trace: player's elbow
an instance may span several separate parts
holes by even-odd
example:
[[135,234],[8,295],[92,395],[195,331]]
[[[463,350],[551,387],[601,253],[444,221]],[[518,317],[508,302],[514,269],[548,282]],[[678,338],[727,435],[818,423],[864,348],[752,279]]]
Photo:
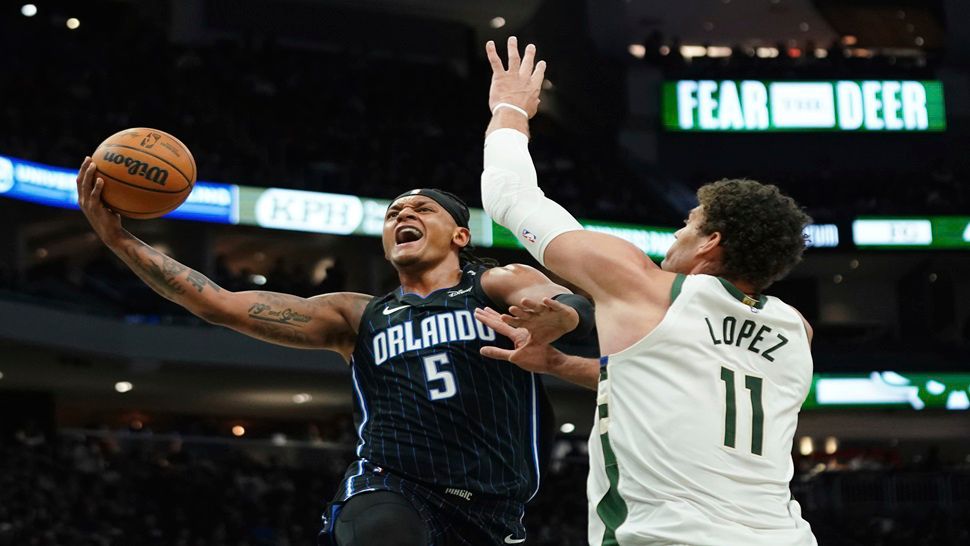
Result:
[[210,309],[201,309],[194,313],[196,316],[210,324],[221,326],[228,326],[230,322],[226,314]]
[[509,173],[504,173],[500,172],[496,169],[486,167],[482,174],[481,195],[484,210],[488,216],[497,221],[508,214],[507,207],[509,206],[501,199],[501,195],[507,185],[503,179],[513,175]]
[[231,327],[233,323],[232,316],[226,305],[219,301],[209,302],[194,309],[189,309],[192,313],[201,319],[209,323],[214,325]]
[[529,183],[523,180],[519,173],[495,167],[487,167],[483,173],[481,190],[482,194],[483,208],[489,216],[501,225],[508,227],[513,223],[512,219],[525,213],[541,199],[545,196],[535,182]]

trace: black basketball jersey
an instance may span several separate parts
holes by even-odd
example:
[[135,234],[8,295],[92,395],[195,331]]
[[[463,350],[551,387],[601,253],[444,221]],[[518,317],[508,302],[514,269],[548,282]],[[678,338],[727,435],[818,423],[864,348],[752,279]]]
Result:
[[480,277],[487,267],[470,265],[463,269],[460,284],[433,292],[426,297],[397,290],[370,302],[364,312],[351,365],[355,400],[355,419],[360,440],[356,454],[361,458],[408,478],[441,487],[504,496],[523,501],[530,499],[538,489],[539,377],[507,362],[483,358],[478,351],[485,344],[511,348],[511,342],[474,318],[475,307],[496,307],[481,288]]

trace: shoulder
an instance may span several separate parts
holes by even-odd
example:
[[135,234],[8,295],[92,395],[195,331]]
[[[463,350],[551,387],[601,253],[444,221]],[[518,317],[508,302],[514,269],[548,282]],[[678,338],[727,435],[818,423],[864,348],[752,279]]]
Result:
[[799,310],[794,307],[789,305],[789,306],[798,316],[801,320],[804,326],[809,343],[811,344],[814,334],[813,328],[807,319],[803,316]]
[[481,288],[492,299],[498,301],[507,301],[513,295],[529,287],[544,286],[555,286],[565,292],[565,289],[554,284],[546,275],[536,268],[523,264],[510,264],[489,268],[480,275]]
[[534,267],[523,264],[514,263],[503,266],[498,266],[486,269],[480,273],[481,282],[485,285],[494,283],[517,282],[534,282],[537,280],[549,280],[544,274]]
[[342,310],[362,309],[377,298],[371,295],[353,292],[334,292],[310,297],[310,300],[319,305],[332,306]]
[[814,332],[813,328],[809,322],[799,310],[792,305],[775,296],[769,296],[769,301],[775,304],[780,305],[784,308],[790,310],[791,314],[794,315],[793,320],[800,321],[804,328],[808,343],[811,344],[814,336]]

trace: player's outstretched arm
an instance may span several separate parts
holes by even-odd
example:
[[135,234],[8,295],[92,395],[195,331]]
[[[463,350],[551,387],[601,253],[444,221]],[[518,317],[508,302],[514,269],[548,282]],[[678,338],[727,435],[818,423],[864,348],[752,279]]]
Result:
[[[644,286],[654,276],[663,276],[658,267],[636,247],[627,241],[605,234],[586,231],[570,213],[544,195],[539,188],[536,172],[528,148],[528,121],[537,112],[545,65],[543,61],[535,62],[535,47],[529,44],[520,59],[516,38],[510,37],[508,43],[508,69],[499,57],[494,42],[487,42],[486,51],[493,73],[488,104],[494,113],[486,134],[482,186],[482,198],[486,211],[495,221],[511,230],[531,254],[557,275],[589,292],[599,304],[613,298],[629,299],[629,286]],[[665,298],[671,281],[667,283],[657,291],[659,300]]]
[[158,294],[180,305],[206,321],[228,327],[250,336],[276,344],[299,348],[317,348],[338,351],[348,359],[352,352],[361,315],[371,296],[353,293],[336,293],[307,298],[265,291],[232,292],[223,289],[202,274],[157,251],[123,229],[119,216],[105,207],[101,201],[103,179],[95,179],[96,168],[89,158],[85,158],[77,179],[79,205],[99,237],[137,275]]

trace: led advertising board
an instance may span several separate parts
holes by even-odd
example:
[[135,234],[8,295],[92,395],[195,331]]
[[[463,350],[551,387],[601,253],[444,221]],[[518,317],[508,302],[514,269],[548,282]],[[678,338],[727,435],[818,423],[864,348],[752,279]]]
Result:
[[940,81],[886,80],[838,81],[680,80],[664,82],[662,92],[663,126],[670,131],[709,132],[820,131],[879,132],[938,132],[946,129],[943,89]]
[[[0,196],[61,208],[78,208],[76,182],[77,170],[49,166],[9,157],[0,156]],[[200,181],[196,183],[191,193],[182,205],[165,217],[219,223],[238,224],[238,186],[227,184]]]
[[855,220],[852,225],[853,241],[858,248],[897,248],[970,249],[970,216],[936,216],[934,217],[861,217]]
[[830,408],[893,408],[918,410],[929,409],[970,410],[970,374],[950,373],[912,373],[883,371],[867,374],[816,374],[808,396],[803,407],[807,409]]
[[[265,188],[206,182],[197,182],[186,203],[164,217],[208,222],[258,226],[264,228],[341,235],[381,236],[385,212],[391,201],[350,195],[277,188]],[[0,156],[0,196],[56,207],[77,208],[76,187],[76,170],[48,166],[22,160]],[[580,220],[586,229],[612,234],[632,243],[652,258],[662,258],[674,240],[675,228],[590,220]],[[470,208],[470,225],[473,243],[479,247],[521,248],[519,242],[508,230],[494,223],[482,209]],[[814,248],[837,247],[840,241],[838,227],[834,224],[814,224],[806,227],[807,245]]]

